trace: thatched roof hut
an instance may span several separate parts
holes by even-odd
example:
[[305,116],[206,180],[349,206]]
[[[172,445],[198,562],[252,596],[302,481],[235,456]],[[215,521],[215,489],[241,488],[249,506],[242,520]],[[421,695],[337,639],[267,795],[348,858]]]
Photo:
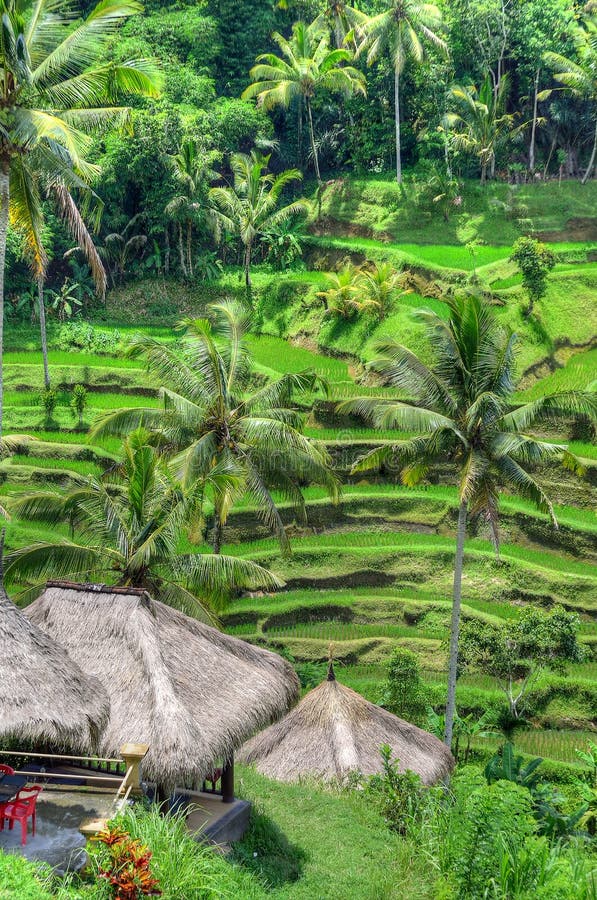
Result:
[[0,560],[0,741],[18,739],[26,743],[54,747],[82,753],[96,751],[101,732],[108,722],[109,702],[105,689],[98,680],[85,674],[82,670],[52,638],[29,619],[9,599],[2,584]]
[[454,766],[454,759],[445,745],[434,736],[386,711],[337,681],[331,663],[327,680],[304,696],[299,704],[281,720],[247,742],[239,756],[242,761],[255,765],[261,773],[281,781],[295,781],[308,776],[325,780],[342,779],[352,770],[369,775],[382,771],[380,748],[386,743],[392,750],[392,758],[398,759],[401,771],[410,770],[418,774],[425,785],[434,784],[448,774]]
[[299,684],[293,668],[278,655],[251,645],[191,618],[151,598],[144,590],[49,582],[43,594],[26,609],[30,619],[63,645],[85,672],[98,676],[107,690],[111,704],[110,718],[99,747],[105,755],[117,754],[123,743],[133,741],[150,745],[143,763],[143,777],[167,787],[203,777],[255,732],[281,717],[298,696]]

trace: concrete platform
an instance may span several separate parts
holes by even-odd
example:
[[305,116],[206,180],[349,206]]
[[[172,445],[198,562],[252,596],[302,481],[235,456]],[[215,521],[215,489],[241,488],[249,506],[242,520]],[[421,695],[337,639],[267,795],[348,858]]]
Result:
[[201,841],[207,840],[218,845],[227,844],[241,839],[248,825],[251,805],[248,801],[236,799],[231,803],[223,803],[220,796],[202,792],[189,792],[182,794],[184,801],[192,807],[186,819],[187,828],[195,839]]
[[8,822],[0,833],[0,848],[3,852],[20,854],[31,860],[36,860],[48,863],[60,874],[69,871],[77,871],[85,864],[86,858],[85,848],[86,842],[79,829],[83,821],[89,819],[106,819],[110,814],[113,803],[113,795],[53,790],[46,790],[40,794],[37,804],[37,824],[35,838],[31,832],[31,820],[28,824],[27,843],[25,847],[21,847],[21,832],[20,823],[15,823],[12,832],[8,828]]

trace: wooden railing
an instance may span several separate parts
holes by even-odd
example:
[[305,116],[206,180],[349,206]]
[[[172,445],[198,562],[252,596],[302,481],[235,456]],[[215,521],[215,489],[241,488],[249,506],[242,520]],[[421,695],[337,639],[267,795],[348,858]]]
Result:
[[[89,757],[41,752],[6,750],[0,750],[0,758],[8,758],[19,773],[31,780],[44,785],[44,790],[114,794],[111,816],[118,813],[132,796],[138,796],[143,793],[141,782],[140,764],[148,749],[146,745],[132,743],[123,745],[120,758],[108,758],[96,756]],[[55,771],[58,769],[67,769],[70,771]],[[23,765],[18,764],[22,759]]]

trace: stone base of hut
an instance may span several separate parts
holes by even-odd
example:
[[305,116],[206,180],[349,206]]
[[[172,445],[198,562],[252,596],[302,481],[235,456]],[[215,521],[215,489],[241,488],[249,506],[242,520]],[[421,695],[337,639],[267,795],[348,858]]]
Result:
[[235,799],[230,803],[223,803],[221,796],[204,792],[186,791],[179,794],[185,804],[193,806],[186,819],[187,829],[197,841],[208,841],[213,844],[224,845],[240,840],[248,827],[251,805],[247,800]]

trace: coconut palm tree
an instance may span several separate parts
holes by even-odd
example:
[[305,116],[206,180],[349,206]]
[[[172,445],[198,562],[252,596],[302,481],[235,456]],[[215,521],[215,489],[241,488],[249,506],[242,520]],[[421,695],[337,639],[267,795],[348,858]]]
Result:
[[145,217],[143,213],[137,213],[129,219],[120,232],[113,232],[105,236],[103,244],[99,249],[100,256],[107,262],[113,285],[120,284],[124,282],[129,267],[133,261],[138,260],[148,242],[148,235],[139,230]]
[[437,33],[442,21],[441,12],[436,5],[429,3],[422,3],[417,0],[390,0],[388,8],[383,12],[370,18],[363,27],[364,40],[361,46],[367,53],[367,61],[370,66],[384,54],[389,54],[394,73],[394,95],[396,150],[396,176],[399,184],[402,179],[400,122],[400,78],[408,60],[420,63],[425,59],[425,44],[431,44],[443,52],[447,50],[446,42]]
[[367,22],[367,15],[342,0],[326,0],[325,8],[319,14],[312,24],[311,28],[330,31],[334,39],[336,48],[342,48],[347,37],[356,33]]
[[497,151],[510,139],[526,128],[526,123],[515,126],[517,115],[505,112],[509,90],[509,79],[506,73],[495,90],[488,74],[478,91],[474,86],[454,86],[451,90],[451,94],[458,107],[458,111],[446,114],[443,121],[444,126],[451,134],[451,142],[455,148],[475,154],[479,159],[481,170],[481,183],[486,184],[488,170],[493,178]]
[[467,516],[481,514],[488,520],[496,547],[499,539],[498,528],[499,490],[506,488],[529,500],[555,520],[552,503],[528,468],[545,460],[559,459],[575,471],[581,467],[564,445],[541,441],[526,430],[536,422],[579,413],[597,417],[597,394],[566,392],[544,397],[516,408],[513,401],[516,336],[498,324],[493,310],[476,297],[447,300],[450,313],[449,321],[426,309],[415,314],[425,324],[435,363],[429,368],[411,351],[392,340],[377,342],[378,357],[371,366],[402,392],[405,400],[362,398],[343,402],[342,408],[365,416],[379,429],[395,428],[419,434],[373,450],[356,463],[355,470],[362,471],[390,463],[401,471],[403,483],[415,486],[435,464],[453,463],[458,473],[459,506],[454,578],[445,733],[445,741],[450,747],[454,720],[462,576]]
[[390,310],[399,292],[403,288],[404,276],[390,264],[373,262],[361,269],[358,285],[361,302],[365,307],[370,306],[375,310],[379,318],[386,316]]
[[257,98],[257,104],[268,110],[280,105],[287,109],[295,98],[305,103],[307,115],[313,163],[317,180],[321,184],[318,152],[315,140],[312,111],[312,102],[315,95],[322,90],[346,94],[365,93],[365,76],[355,68],[346,64],[354,58],[349,49],[330,49],[328,36],[316,25],[308,26],[301,21],[294,25],[290,40],[275,32],[273,39],[279,46],[282,55],[267,53],[259,56],[256,64],[249,73],[253,82],[242,94],[243,99]]
[[[594,136],[591,154],[587,168],[582,179],[584,185],[592,175],[597,157],[597,20],[588,18],[584,27],[577,30],[578,50],[578,61],[574,61],[554,52],[546,52],[545,57],[546,61],[554,71],[554,78],[564,86],[562,90],[568,91],[575,96],[585,99],[590,103],[595,123]],[[544,99],[550,95],[551,91],[546,91],[539,94],[539,99]]]
[[297,169],[287,170],[277,175],[267,172],[270,157],[252,151],[250,155],[238,153],[232,155],[231,164],[233,175],[233,187],[212,187],[210,194],[216,218],[226,231],[238,236],[244,248],[243,264],[247,294],[250,300],[251,286],[251,268],[254,245],[263,235],[277,226],[307,212],[309,208],[307,201],[299,200],[280,207],[281,194],[287,185],[303,178]]
[[288,539],[271,491],[275,489],[292,502],[299,516],[305,519],[305,508],[300,485],[312,482],[325,485],[334,500],[338,495],[338,482],[329,467],[329,458],[325,448],[300,434],[301,416],[289,407],[294,393],[314,389],[319,380],[310,372],[287,375],[249,393],[253,366],[244,342],[249,323],[249,317],[235,304],[223,303],[211,306],[213,320],[186,320],[186,333],[178,346],[166,345],[146,336],[136,338],[129,349],[132,356],[145,356],[149,370],[162,384],[163,407],[159,409],[123,409],[103,416],[93,430],[93,435],[123,435],[141,423],[160,434],[174,455],[173,464],[185,488],[206,478],[214,467],[235,473],[237,484],[214,493],[214,518],[213,541],[214,552],[219,553],[223,527],[230,509],[240,494],[248,494],[256,504],[260,517],[277,536],[283,549],[288,550]]
[[157,94],[158,80],[153,64],[140,60],[117,64],[101,61],[107,43],[121,22],[142,8],[135,0],[101,0],[84,20],[80,20],[74,6],[59,0],[39,0],[25,5],[17,0],[1,0],[2,36],[0,43],[0,92],[3,109],[0,140],[0,436],[2,424],[3,391],[2,368],[4,281],[8,219],[25,235],[26,255],[41,267],[44,255],[40,240],[42,211],[37,172],[71,187],[81,181],[88,182],[98,171],[84,160],[90,144],[89,129],[123,122],[127,116],[127,109],[113,106],[124,93]]
[[[45,192],[48,200],[52,202],[77,245],[74,250],[81,252],[88,264],[98,297],[104,299],[107,285],[107,277],[105,269],[92,237],[72,193],[64,183],[54,180],[47,184]],[[46,276],[45,259],[35,258],[31,260],[32,273],[37,281],[38,303],[45,390],[50,390],[51,383],[48,356],[45,300],[44,295]],[[41,236],[36,236],[28,242],[42,245]],[[86,193],[95,196],[87,185],[81,184]],[[35,223],[24,223],[25,227],[31,227]],[[74,251],[68,251],[68,255]]]
[[[73,537],[36,543],[13,552],[8,559],[7,577],[19,581],[54,577],[98,581],[146,589],[158,599],[197,617],[210,620],[232,591],[242,588],[272,588],[281,584],[273,575],[254,563],[240,559],[210,554],[178,552],[181,537],[198,512],[205,483],[196,481],[187,490],[175,479],[147,431],[140,429],[130,434],[124,442],[122,461],[101,479],[92,477],[64,493],[41,492],[20,498],[13,508],[16,516],[43,522],[51,526],[68,523]],[[210,485],[217,491],[230,489],[234,476],[222,469],[213,468],[209,476]],[[28,593],[36,593],[40,586],[35,583]]]
[[[193,227],[201,213],[207,214],[206,201],[210,182],[220,176],[212,167],[221,155],[216,151],[206,151],[197,140],[188,139],[183,141],[177,153],[170,157],[172,168],[180,193],[170,200],[165,209],[166,213],[178,222],[180,266],[184,276],[193,277],[193,264],[192,247]],[[183,225],[186,232],[186,249],[183,240]]]

